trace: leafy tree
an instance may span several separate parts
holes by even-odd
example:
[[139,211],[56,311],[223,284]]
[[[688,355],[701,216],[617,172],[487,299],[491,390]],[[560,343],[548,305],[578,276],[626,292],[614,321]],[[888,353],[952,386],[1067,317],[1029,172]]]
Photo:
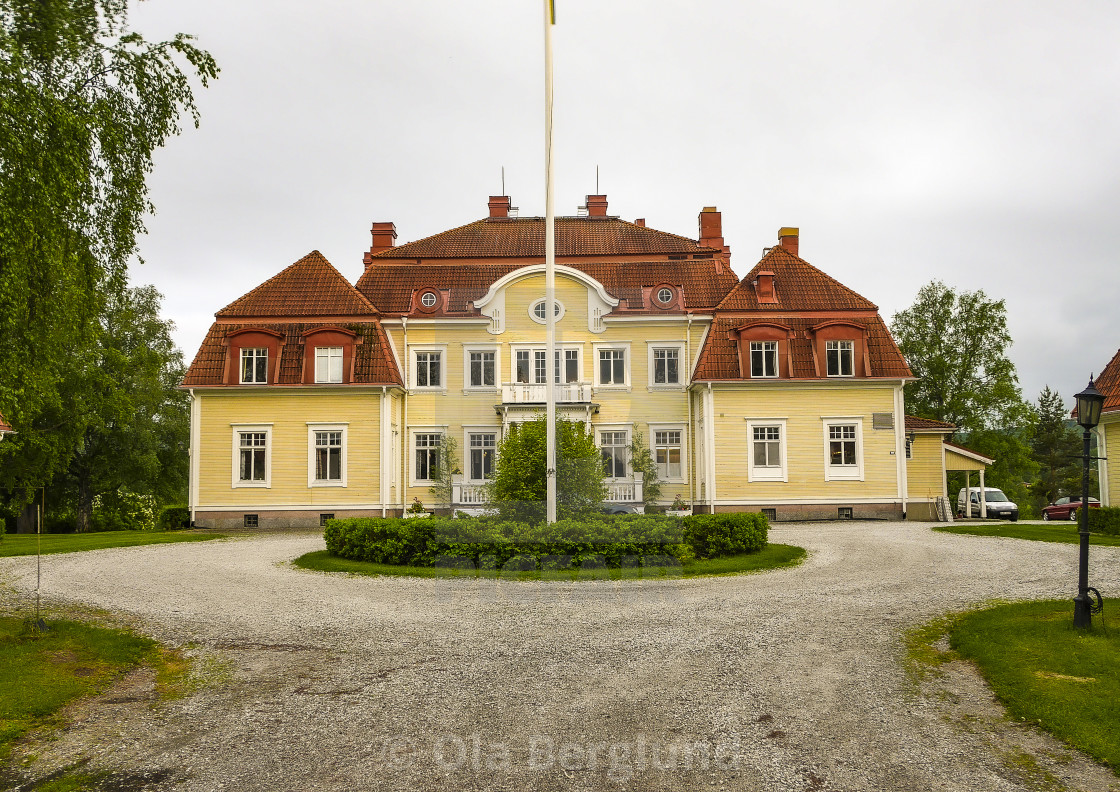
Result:
[[152,286],[126,290],[110,298],[102,320],[98,346],[85,359],[85,366],[74,369],[66,391],[75,413],[73,418],[84,427],[67,469],[60,482],[75,501],[78,532],[89,530],[95,498],[109,496],[110,501],[127,493],[151,495],[160,503],[184,502],[187,477],[187,447],[189,440],[189,396],[177,387],[185,374],[182,356],[171,339],[172,324],[159,318],[161,294]]
[[77,372],[87,371],[107,301],[124,289],[126,262],[136,251],[136,240],[150,207],[146,183],[155,150],[180,131],[179,120],[184,111],[198,120],[191,84],[192,75],[204,86],[219,73],[213,59],[182,34],[161,43],[149,43],[127,28],[127,0],[0,0],[0,383],[0,410],[19,432],[17,441],[0,445],[0,487],[34,489],[65,468],[73,452],[85,439],[86,428],[68,393]]
[[635,471],[643,474],[643,503],[647,507],[657,503],[661,496],[661,484],[653,455],[640,431],[635,430],[629,449],[631,467]]
[[457,443],[455,437],[446,432],[442,437],[437,453],[435,470],[432,474],[433,483],[429,490],[438,505],[450,509],[453,504],[453,477],[460,473],[457,451]]
[[907,413],[953,423],[963,431],[962,443],[997,460],[989,471],[990,486],[998,486],[1023,509],[1028,499],[1024,482],[1032,480],[1037,468],[1031,457],[1029,442],[1034,423],[1033,409],[1022,397],[1015,368],[1006,353],[1011,343],[1004,300],[992,300],[981,290],[959,292],[936,280],[922,287],[913,305],[892,318],[891,331],[917,380],[904,386]]
[[[489,496],[504,516],[537,523],[545,518],[547,488],[546,471],[546,419],[542,417],[537,420],[511,424],[499,444],[493,479],[489,486]],[[587,431],[582,423],[560,419],[556,423],[557,451],[557,518],[577,517],[596,510],[607,496],[600,452],[595,444],[593,433]]]
[[1033,459],[1039,466],[1039,478],[1031,487],[1031,493],[1044,505],[1051,503],[1063,494],[1080,493],[1082,467],[1080,456],[1082,451],[1080,434],[1069,422],[1069,414],[1060,395],[1046,386],[1038,398],[1037,419],[1031,445]]

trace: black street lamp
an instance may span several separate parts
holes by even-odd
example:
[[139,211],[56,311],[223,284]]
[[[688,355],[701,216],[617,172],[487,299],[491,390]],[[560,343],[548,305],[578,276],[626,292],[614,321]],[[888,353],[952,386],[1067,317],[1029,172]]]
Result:
[[[1091,455],[1090,447],[1092,430],[1099,422],[1105,396],[1096,389],[1091,375],[1087,388],[1076,395],[1078,422],[1083,428],[1083,468],[1081,505],[1079,509],[1080,548],[1078,594],[1074,599],[1074,626],[1078,628],[1091,628],[1092,611],[1099,610],[1100,593],[1088,586],[1089,516],[1089,490]],[[1097,608],[1092,607],[1089,595],[1090,590],[1096,596]]]

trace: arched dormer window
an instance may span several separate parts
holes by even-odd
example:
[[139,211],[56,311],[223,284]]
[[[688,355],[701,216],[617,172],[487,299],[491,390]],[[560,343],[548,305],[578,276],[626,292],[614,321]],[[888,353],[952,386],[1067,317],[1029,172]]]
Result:
[[338,326],[324,326],[307,330],[302,334],[303,344],[303,361],[302,382],[306,384],[341,384],[353,382],[355,349],[360,340],[354,332]]
[[226,338],[228,352],[224,382],[228,385],[264,385],[276,383],[279,369],[280,352],[283,346],[284,335],[271,329],[250,327],[241,329],[228,334]]
[[730,337],[737,342],[741,376],[745,379],[759,380],[789,378],[792,370],[792,346],[793,330],[789,326],[774,322],[755,322],[730,330]]
[[817,376],[829,378],[860,378],[870,376],[868,340],[868,332],[866,327],[850,320],[838,319],[820,323],[812,327],[809,332],[812,342],[814,364]]

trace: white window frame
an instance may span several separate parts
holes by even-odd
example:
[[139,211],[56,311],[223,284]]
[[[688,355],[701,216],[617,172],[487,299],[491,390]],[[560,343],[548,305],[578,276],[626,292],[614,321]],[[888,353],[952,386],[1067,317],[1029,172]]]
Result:
[[[605,389],[631,389],[631,345],[629,341],[619,343],[599,343],[593,344],[593,381],[596,388]],[[609,350],[623,351],[623,383],[605,383],[601,382],[600,352]]]
[[[788,482],[788,470],[787,449],[788,445],[787,418],[763,418],[747,418],[747,474],[748,482]],[[754,432],[756,428],[772,428],[779,427],[779,455],[780,463],[778,467],[760,466],[755,466],[754,445],[755,441]]]
[[[314,348],[314,382],[319,383],[343,383],[343,376],[344,353],[342,346],[323,346]],[[326,377],[321,379],[319,367],[321,358],[326,361]],[[337,359],[337,377],[332,375],[332,363]]]
[[[685,357],[685,342],[671,341],[648,341],[647,346],[647,368],[648,388],[658,390],[682,390],[685,386],[688,364]],[[674,383],[656,383],[655,370],[656,362],[655,355],[658,350],[673,350],[677,351],[678,369],[678,381]]]
[[[772,379],[780,377],[780,349],[779,342],[774,340],[751,340],[748,345],[748,363],[751,379]],[[765,362],[767,350],[766,345],[773,344],[773,353],[774,373],[755,375],[753,366],[754,348],[755,344],[762,345],[762,351],[764,356],[763,363],[763,370],[765,371]]]
[[497,457],[497,446],[501,443],[502,433],[502,426],[490,425],[463,426],[463,442],[462,446],[464,450],[462,464],[464,468],[463,480],[468,483],[475,484],[482,484],[493,479],[475,479],[472,475],[471,456],[472,452],[471,437],[475,435],[492,434],[495,440],[494,453],[495,464]]
[[[499,346],[494,344],[484,345],[473,345],[463,344],[463,391],[479,391],[492,392],[500,389],[502,382],[500,362],[501,358]],[[484,385],[471,385],[471,353],[491,353],[494,357],[494,384],[490,386]]]
[[[271,458],[272,444],[272,423],[265,424],[231,424],[232,434],[232,459],[231,488],[271,488],[272,462]],[[241,448],[240,437],[241,433],[265,433],[265,476],[263,481],[241,481],[240,476],[240,454]]]
[[417,442],[417,436],[423,435],[437,434],[446,437],[449,428],[445,425],[434,425],[430,426],[410,426],[408,430],[409,436],[408,476],[409,486],[431,486],[435,480],[427,479],[417,479],[416,474],[416,453],[418,449]]
[[[268,379],[269,351],[268,347],[241,347],[239,354],[239,384],[268,384]],[[263,352],[264,366],[264,378],[260,380],[255,378],[245,379],[245,367],[246,353],[256,353]],[[258,355],[253,355],[254,360],[262,356]],[[252,369],[256,370],[255,364]]]
[[[348,423],[317,423],[307,422],[308,440],[308,487],[347,487],[348,431]],[[325,479],[321,480],[316,478],[316,432],[341,432],[340,480]]]
[[[546,348],[542,344],[522,343],[510,344],[510,384],[521,384],[538,385],[547,383],[539,383],[535,381],[535,363],[534,352],[546,352]],[[561,368],[561,374],[565,370],[567,352],[576,351],[576,360],[577,378],[574,382],[568,383],[561,379],[560,385],[571,384],[582,384],[586,382],[583,361],[583,346],[579,344],[555,344],[555,351],[560,356]],[[517,351],[528,351],[530,355],[530,383],[520,383],[516,382],[517,370]],[[555,377],[555,360],[553,366],[553,374]],[[546,361],[546,380],[548,366]]]
[[[864,459],[863,416],[822,416],[824,479],[828,481],[864,481]],[[838,426],[855,426],[855,449],[856,463],[852,465],[832,465],[830,450],[830,428]]]
[[[602,432],[622,432],[625,436],[625,446],[627,450],[626,454],[624,475],[620,477],[606,476],[605,480],[614,482],[631,480],[633,476],[633,468],[628,449],[633,440],[632,425],[628,424],[594,424],[593,428],[595,435],[595,443],[597,448],[602,449]],[[600,464],[603,459],[600,454]]]
[[[840,340],[826,340],[825,345],[825,352],[826,376],[837,378],[847,378],[854,377],[855,373],[855,341],[839,339]],[[836,349],[839,372],[834,374],[828,371],[829,353],[829,347],[834,344],[837,345]],[[849,366],[849,373],[843,373],[843,353],[846,349]]]
[[656,440],[656,432],[680,431],[680,442],[679,446],[681,455],[680,465],[681,469],[679,477],[659,477],[661,482],[666,483],[681,484],[687,482],[688,462],[688,436],[686,424],[682,423],[649,423],[648,427],[649,431],[648,441],[655,467],[657,463],[656,454],[657,445]]
[[[422,392],[445,392],[447,387],[448,369],[447,344],[441,345],[424,345],[410,346],[409,350],[410,372],[410,390]],[[419,360],[418,355],[423,353],[438,353],[440,357],[440,384],[435,386],[429,385],[421,386],[417,385],[418,376],[417,376]]]
[[[536,315],[536,309],[546,301],[543,296],[531,303],[528,307],[528,314],[531,320],[536,323],[542,325],[546,324],[547,317],[542,318]],[[563,318],[566,312],[564,304],[557,298],[553,300],[556,307],[555,322],[560,322]]]

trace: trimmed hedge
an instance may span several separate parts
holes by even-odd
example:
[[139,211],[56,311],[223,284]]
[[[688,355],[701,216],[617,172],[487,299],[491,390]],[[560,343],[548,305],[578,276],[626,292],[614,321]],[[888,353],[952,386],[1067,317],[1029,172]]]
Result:
[[760,550],[766,546],[768,534],[768,520],[762,513],[718,513],[694,515],[684,518],[684,539],[693,549],[697,558],[717,558]]
[[1088,527],[1090,532],[1114,536],[1120,535],[1120,507],[1102,507],[1098,508],[1089,508],[1088,513]]
[[352,518],[327,521],[324,536],[329,553],[345,558],[387,564],[419,566],[456,566],[490,569],[549,570],[643,565],[643,559],[656,557],[659,564],[669,557],[683,563],[697,557],[712,558],[762,549],[766,545],[767,521],[761,514],[720,514],[680,519],[663,515],[597,515],[585,520],[564,519],[549,525],[509,521],[491,517],[471,518],[434,517],[427,519],[385,518]]

